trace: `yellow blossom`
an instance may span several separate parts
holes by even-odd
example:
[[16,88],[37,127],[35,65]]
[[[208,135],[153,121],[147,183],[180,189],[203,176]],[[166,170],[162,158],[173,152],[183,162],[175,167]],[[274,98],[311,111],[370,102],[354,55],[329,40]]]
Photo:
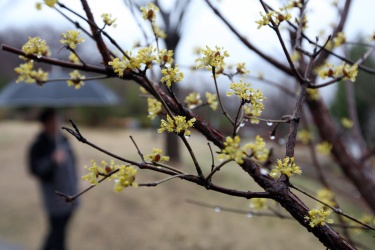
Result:
[[312,139],[312,134],[307,130],[303,129],[299,131],[297,135],[297,139],[301,141],[304,144],[308,144]]
[[250,73],[250,70],[247,70],[245,64],[246,63],[237,63],[236,68],[237,73],[236,71],[236,73],[241,75],[243,76],[247,76],[245,75]]
[[295,51],[295,52],[290,55],[292,56],[290,56],[292,61],[294,62],[298,62],[300,60],[301,56],[299,52],[297,51]]
[[113,23],[117,20],[117,18],[112,18],[112,14],[106,13],[105,13],[101,15],[102,18],[104,23],[108,26],[111,26],[113,24],[113,27],[116,27],[116,24]]
[[67,81],[68,86],[74,86],[76,90],[77,89],[78,89],[85,84],[84,83],[85,76],[80,74],[78,70],[75,70],[70,73],[69,74],[71,78],[71,79]]
[[35,6],[37,10],[41,10],[42,8],[42,3],[41,2],[37,2]]
[[178,134],[183,133],[185,137],[186,136],[190,136],[191,132],[187,128],[193,127],[196,120],[195,118],[189,119],[191,120],[186,121],[186,117],[182,116],[176,116],[175,115],[174,120],[168,115],[167,116],[167,120],[162,119],[161,122],[160,128],[158,129],[158,133],[162,133],[163,131],[174,132]]
[[246,144],[244,147],[247,151],[249,149],[251,150],[251,154],[248,154],[258,161],[260,162],[264,162],[268,159],[269,151],[266,147],[266,143],[264,142],[263,138],[258,135],[257,135],[255,139],[255,142]]
[[135,177],[137,173],[137,171],[134,167],[130,166],[122,165],[119,167],[119,171],[117,173],[117,178],[113,181],[115,182],[114,186],[114,190],[115,192],[119,192],[123,190],[125,188],[129,186],[138,187],[138,184],[133,181],[135,181]]
[[224,150],[223,148],[218,156],[219,160],[225,160],[229,159],[237,161],[235,162],[239,164],[245,163],[243,159],[247,156],[244,150],[244,149],[240,147],[240,136],[236,136],[233,138],[229,136],[225,140],[224,145]]
[[333,78],[334,77],[336,73],[336,69],[335,69],[333,64],[330,64],[326,62],[324,64],[316,68],[315,71],[322,79],[326,79],[324,78],[329,77]]
[[206,49],[201,49],[201,53],[203,53],[203,57],[201,58],[196,59],[195,62],[199,64],[195,67],[198,68],[196,69],[203,68],[210,70],[214,67],[218,69],[224,65],[224,59],[225,57],[229,57],[229,54],[221,48],[215,45],[215,49],[211,49],[210,47],[206,46]]
[[79,31],[73,30],[67,30],[66,33],[62,33],[60,43],[65,44],[71,48],[71,49],[75,49],[77,44],[84,42],[84,38],[79,37],[80,33]]
[[206,102],[209,106],[210,104],[211,109],[215,111],[217,109],[218,103],[217,99],[217,95],[213,93],[206,92],[205,94],[207,102],[206,100]]
[[173,57],[173,50],[168,50],[168,51],[164,49],[161,49],[159,52],[159,59],[158,61],[164,65],[167,64],[172,64],[174,60]]
[[287,157],[282,160],[284,161],[278,160],[277,161],[277,165],[270,173],[271,176],[275,178],[277,175],[279,173],[287,175],[289,177],[293,176],[295,174],[300,175],[302,172],[299,166],[296,165],[294,161],[294,157]]
[[267,199],[265,198],[252,198],[250,202],[250,208],[251,208],[257,211],[258,210],[262,209],[266,209],[267,208],[267,204],[266,203]]
[[139,90],[142,95],[149,95],[148,91],[143,87],[141,86],[140,85]]
[[352,120],[346,117],[342,117],[344,118],[341,118],[341,124],[342,124],[344,128],[349,129],[351,129],[354,125]]
[[[258,90],[259,89],[256,90],[250,87],[251,85],[250,83],[242,82],[242,78],[239,83],[231,83],[230,85],[230,89],[234,91],[235,96],[236,95],[240,98],[245,102],[244,109],[246,115],[250,117],[252,123],[257,123],[260,121],[256,118],[259,117],[264,109],[264,106],[262,102],[267,98],[263,96],[263,95],[262,91]],[[227,92],[227,96],[232,96],[233,92],[228,91],[230,92]]]
[[351,66],[349,64],[345,64],[345,62],[342,63],[342,64],[336,67],[335,73],[335,77],[344,77],[344,80],[349,80],[353,82],[355,82],[357,74],[358,74],[358,66],[359,65],[355,64]]
[[97,185],[98,183],[99,171],[99,167],[94,160],[91,160],[92,165],[91,166],[91,167],[84,166],[85,169],[88,169],[89,173],[83,176],[82,175],[82,180],[87,180],[89,181],[91,185]]
[[162,155],[162,151],[161,149],[153,148],[153,153],[148,155],[146,155],[146,159],[150,159],[153,163],[164,161],[169,161],[169,156],[162,156],[161,153]]
[[80,64],[81,63],[79,59],[76,54],[75,54],[71,52],[70,53],[68,59],[69,61],[76,64]]
[[128,70],[141,69],[141,65],[144,64],[146,68],[150,68],[152,66],[152,62],[157,59],[157,58],[155,54],[156,50],[157,49],[150,45],[149,47],[145,47],[138,50],[137,56],[133,57],[131,52],[126,51],[126,53],[130,55],[130,60],[124,56],[122,56],[122,60],[118,58],[116,58],[108,63],[108,64],[112,66],[114,72],[118,74],[118,76],[122,77],[125,70]]
[[148,20],[152,22],[155,22],[156,18],[156,14],[159,10],[159,8],[153,4],[148,2],[147,7],[141,7],[140,9],[142,13],[143,18],[144,20]]
[[156,116],[161,113],[162,109],[162,103],[157,100],[154,98],[149,98],[147,99],[148,105],[148,116],[151,120],[155,119]]
[[331,224],[334,221],[331,219],[327,219],[331,212],[331,210],[325,210],[321,208],[322,209],[313,209],[308,211],[308,215],[304,217],[306,221],[309,221],[310,228],[311,227],[319,226],[323,226],[327,223]]
[[164,39],[167,37],[167,34],[161,29],[160,28],[158,25],[154,24],[153,25],[153,29],[156,36],[156,37]]
[[40,37],[29,37],[29,39],[22,47],[22,51],[27,55],[33,55],[38,57],[39,58],[43,56],[49,56],[50,54],[50,50],[48,46],[46,45],[46,41],[41,39]]
[[19,65],[19,67],[15,68],[15,72],[20,75],[16,81],[17,83],[19,82],[32,83],[37,82],[35,83],[41,84],[47,81],[48,79],[48,73],[43,71],[40,67],[37,71],[33,69],[34,65],[33,61],[29,61],[29,62],[22,64]]
[[337,37],[333,38],[333,45],[334,47],[338,47],[342,45],[344,43],[345,43],[346,40],[345,35],[343,32],[339,32],[337,35]]
[[196,92],[193,92],[191,93],[186,97],[184,101],[187,105],[189,109],[190,109],[194,108],[202,103],[202,100],[200,98],[200,94]]
[[274,25],[279,25],[281,22],[290,20],[292,17],[290,13],[288,13],[286,8],[279,8],[279,10],[271,11],[267,12],[269,13],[264,14],[261,12],[260,11],[261,19],[255,22],[258,24],[258,28],[259,30],[262,26],[266,26],[271,24],[272,22],[270,21],[272,21],[276,24]]
[[48,6],[52,8],[53,6],[54,8],[54,6],[57,2],[57,0],[44,0],[44,3]]
[[[336,203],[334,201],[334,193],[330,190],[325,188],[317,191],[317,199],[318,199],[323,202],[327,204],[332,207],[336,206]],[[329,209],[330,208],[320,203],[318,204],[325,210]]]
[[319,91],[318,89],[313,89],[309,88],[305,91],[307,91],[308,98],[311,100],[319,100],[320,96]]
[[179,71],[178,65],[177,64],[174,68],[170,67],[165,68],[162,70],[161,71],[164,76],[162,77],[161,82],[163,82],[165,83],[167,87],[171,87],[172,83],[178,82],[182,80],[184,76],[184,74],[183,73]]
[[156,48],[151,45],[149,47],[145,47],[140,49],[138,52],[136,59],[137,64],[145,64],[149,69],[152,65],[152,62],[157,60],[156,53]]
[[332,149],[332,145],[328,142],[327,141],[323,141],[323,142],[316,145],[316,149],[320,154],[325,155],[329,155]]

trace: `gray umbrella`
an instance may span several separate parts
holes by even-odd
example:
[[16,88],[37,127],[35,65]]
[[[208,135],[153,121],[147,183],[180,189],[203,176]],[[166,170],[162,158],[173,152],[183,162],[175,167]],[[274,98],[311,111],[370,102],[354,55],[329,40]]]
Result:
[[[69,87],[65,81],[48,82],[42,86],[35,84],[16,83],[14,82],[9,84],[0,91],[0,106],[15,107],[35,107],[39,106],[60,107],[83,106],[108,106],[117,104],[120,102],[118,97],[112,91],[95,80],[85,81],[85,85],[78,89],[73,88],[75,87]],[[52,74],[50,78],[61,78],[61,74],[57,75]]]

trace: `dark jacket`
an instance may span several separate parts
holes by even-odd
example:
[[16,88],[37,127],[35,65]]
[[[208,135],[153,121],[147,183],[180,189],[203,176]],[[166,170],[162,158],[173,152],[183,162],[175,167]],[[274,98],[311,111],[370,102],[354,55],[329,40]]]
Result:
[[[68,195],[74,195],[78,193],[77,182],[77,177],[74,154],[68,141],[64,136],[60,135],[57,143],[56,141],[43,131],[37,136],[35,141],[32,144],[29,151],[29,160],[28,158],[30,172],[39,180],[44,206],[47,211],[50,215],[63,215],[72,211],[77,205],[76,201],[71,204],[66,204],[64,200],[63,200],[55,194],[55,190]],[[57,147],[64,150],[67,156],[66,161],[58,165],[52,159],[52,155]]]

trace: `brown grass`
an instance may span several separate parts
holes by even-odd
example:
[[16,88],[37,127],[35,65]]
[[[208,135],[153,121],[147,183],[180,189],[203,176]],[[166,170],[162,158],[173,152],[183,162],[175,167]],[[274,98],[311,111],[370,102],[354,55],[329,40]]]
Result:
[[[120,193],[113,193],[111,183],[105,182],[83,196],[81,206],[70,225],[69,240],[70,249],[164,249],[277,249],[323,249],[319,242],[301,226],[293,221],[259,217],[250,219],[243,215],[222,212],[217,213],[210,209],[200,207],[186,203],[187,198],[242,209],[248,209],[248,201],[240,198],[234,198],[208,191],[201,187],[178,180],[172,180],[155,188],[126,189]],[[27,147],[38,130],[37,124],[32,123],[1,121],[0,126],[0,158],[2,162],[0,180],[1,197],[0,202],[0,240],[23,247],[25,249],[38,249],[46,230],[46,223],[40,203],[37,183],[27,173],[25,162],[25,154]],[[114,152],[133,159],[139,159],[135,149],[128,136],[132,134],[145,154],[150,152],[153,147],[162,147],[162,135],[156,135],[149,131],[138,131],[80,128],[85,136],[92,141]],[[223,185],[248,190],[254,187],[251,180],[240,169],[228,167],[218,173],[216,180]],[[83,166],[90,163],[90,159],[101,160],[110,158],[85,145],[81,144],[70,138],[79,160],[80,170],[83,174]],[[189,139],[197,151],[198,159],[205,164],[205,173],[210,168],[210,158],[205,140],[194,135]],[[165,176],[140,170],[137,182],[157,181]],[[185,165],[180,167],[186,171],[195,173],[187,154],[185,157]],[[82,187],[88,186],[85,182]]]

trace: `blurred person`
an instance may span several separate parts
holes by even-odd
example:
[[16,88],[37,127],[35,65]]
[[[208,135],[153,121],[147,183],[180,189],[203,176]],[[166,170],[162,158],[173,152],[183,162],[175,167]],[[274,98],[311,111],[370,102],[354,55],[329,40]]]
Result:
[[55,190],[67,195],[73,195],[77,194],[77,176],[75,162],[75,158],[71,147],[66,137],[60,133],[59,118],[54,109],[48,108],[41,112],[39,119],[42,125],[42,131],[36,137],[29,150],[29,168],[32,174],[35,176],[39,183],[44,208],[48,216],[49,228],[42,249],[47,250],[53,249],[56,250],[64,250],[66,236],[67,226],[72,216],[78,205],[78,201],[74,201],[71,205],[67,203],[56,195]]

